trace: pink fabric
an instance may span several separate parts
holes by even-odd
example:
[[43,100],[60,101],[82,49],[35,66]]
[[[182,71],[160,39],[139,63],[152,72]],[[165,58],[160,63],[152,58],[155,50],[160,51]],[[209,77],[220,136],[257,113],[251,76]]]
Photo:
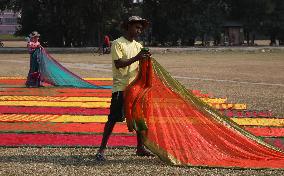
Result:
[[[9,133],[5,134],[0,134],[0,146],[99,146],[102,139],[102,135],[90,134],[26,134]],[[136,140],[137,142],[136,136],[122,135],[114,135],[109,138],[108,146],[136,146],[137,144]]]
[[30,41],[30,43],[29,41],[27,45],[29,53],[33,52],[36,48],[40,47],[40,42],[37,41],[37,42]]
[[108,36],[105,36],[104,39],[104,43],[107,45],[105,46],[110,46],[110,40]]

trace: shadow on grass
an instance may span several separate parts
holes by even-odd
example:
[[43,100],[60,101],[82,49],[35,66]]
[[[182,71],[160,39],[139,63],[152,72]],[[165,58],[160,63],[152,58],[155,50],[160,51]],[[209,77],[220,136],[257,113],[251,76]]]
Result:
[[180,173],[180,175],[184,175],[186,173],[193,173],[193,175],[208,175],[208,173],[215,175],[233,175],[237,176],[250,175],[258,175],[262,176],[267,175],[284,175],[284,170],[278,169],[255,169],[233,168],[207,167],[199,167],[177,166],[172,166],[162,161],[157,157],[139,157],[130,154],[126,155],[121,154],[119,155],[107,155],[108,160],[104,162],[99,162],[95,160],[94,155],[69,155],[65,156],[55,155],[47,156],[25,155],[20,155],[0,156],[0,166],[3,163],[14,163],[26,165],[29,164],[42,164],[46,165],[50,164],[59,166],[60,165],[69,168],[84,166],[88,167],[92,167],[94,169],[101,169],[103,170],[109,168],[116,169],[122,167],[126,169],[131,169],[136,168],[140,173],[141,169],[143,172],[145,168],[149,169],[153,172],[172,173],[169,175],[174,175]]
[[94,155],[79,155],[57,156],[45,156],[23,155],[14,155],[12,156],[0,156],[0,164],[3,163],[21,163],[25,164],[40,163],[50,163],[59,164],[65,166],[85,166],[106,165],[110,165],[123,164],[130,165],[128,164],[135,165],[141,165],[145,166],[150,165],[148,166],[157,165],[166,165],[156,157],[148,157],[150,158],[144,157],[131,156],[129,155],[125,156],[117,155],[107,156],[107,161],[103,162],[100,162],[96,161]]

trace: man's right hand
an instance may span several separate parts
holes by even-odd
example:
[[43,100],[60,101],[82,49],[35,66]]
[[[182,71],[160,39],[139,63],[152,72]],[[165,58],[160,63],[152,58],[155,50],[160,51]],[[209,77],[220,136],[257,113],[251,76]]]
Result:
[[135,62],[140,60],[149,58],[151,55],[152,54],[148,51],[140,51],[137,55],[132,58],[128,60],[121,60],[123,59],[114,60],[115,67],[118,69],[121,68],[128,66]]
[[145,59],[151,57],[151,53],[149,51],[141,50],[135,57],[135,58],[137,61],[143,59]]

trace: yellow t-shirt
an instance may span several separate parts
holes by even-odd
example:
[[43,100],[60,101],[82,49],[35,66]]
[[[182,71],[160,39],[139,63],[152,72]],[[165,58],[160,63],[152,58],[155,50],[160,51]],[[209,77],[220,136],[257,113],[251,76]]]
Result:
[[112,60],[113,81],[113,85],[112,92],[123,91],[124,91],[127,86],[128,85],[135,79],[138,72],[139,66],[139,62],[137,61],[128,66],[121,68],[118,69],[115,67],[114,60],[120,60],[118,59],[126,60],[131,58],[135,56],[141,51],[142,45],[136,41],[134,40],[131,42],[124,38],[125,37],[121,37],[113,41],[111,48]]

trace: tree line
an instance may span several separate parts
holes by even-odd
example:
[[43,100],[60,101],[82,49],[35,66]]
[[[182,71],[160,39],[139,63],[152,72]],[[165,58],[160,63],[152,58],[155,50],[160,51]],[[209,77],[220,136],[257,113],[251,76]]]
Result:
[[63,47],[74,46],[97,46],[101,44],[104,35],[109,35],[113,40],[121,35],[120,22],[131,15],[139,15],[147,19],[151,22],[150,28],[146,32],[142,39],[148,44],[153,45],[178,45],[192,46],[198,37],[203,43],[211,37],[217,45],[224,30],[224,23],[227,21],[236,21],[242,24],[245,36],[246,44],[253,45],[256,35],[261,35],[269,37],[271,44],[275,44],[276,40],[284,41],[284,0],[173,0],[144,0],[142,1],[124,0],[22,0],[0,0],[0,9],[10,9],[22,13],[18,23],[22,25],[15,34],[26,37],[31,31],[36,30],[42,34],[41,40],[48,43],[49,46]]

